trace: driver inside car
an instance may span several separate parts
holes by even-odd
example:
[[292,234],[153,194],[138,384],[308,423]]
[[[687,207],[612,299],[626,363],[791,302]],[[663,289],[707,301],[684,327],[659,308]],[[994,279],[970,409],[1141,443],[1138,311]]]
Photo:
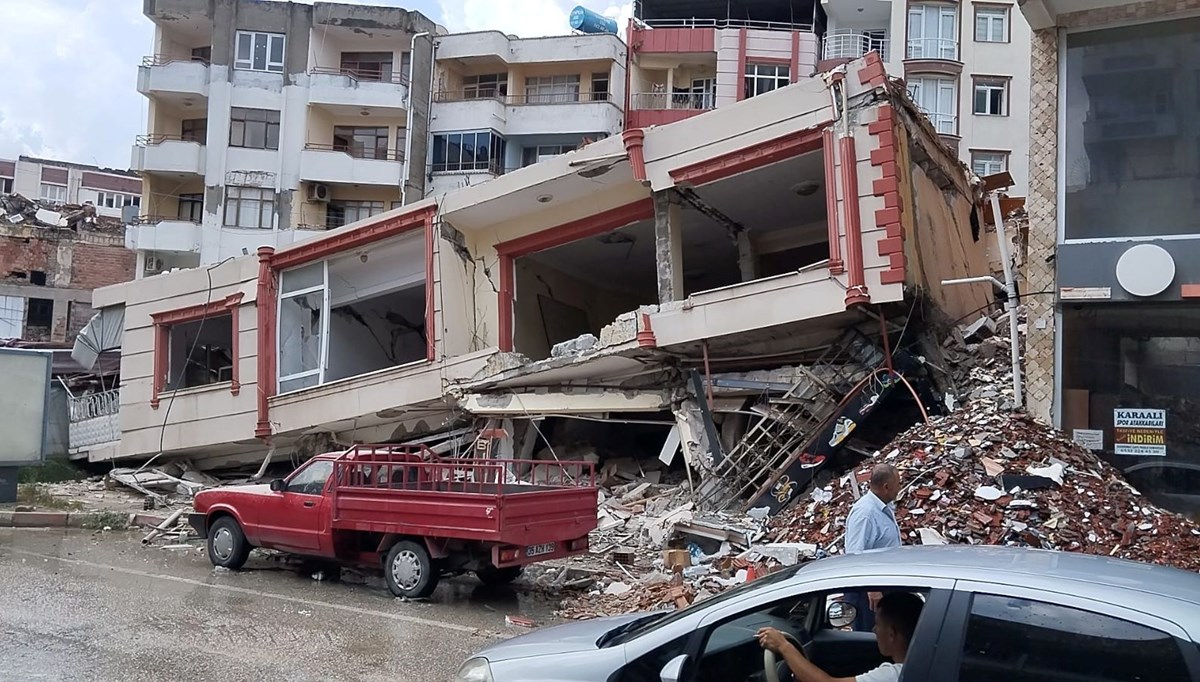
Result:
[[807,659],[803,653],[781,632],[774,628],[762,628],[757,634],[760,645],[782,657],[797,682],[898,682],[904,661],[924,603],[917,595],[905,592],[895,592],[884,595],[876,606],[874,631],[880,653],[893,661],[853,677],[843,678],[833,678]]

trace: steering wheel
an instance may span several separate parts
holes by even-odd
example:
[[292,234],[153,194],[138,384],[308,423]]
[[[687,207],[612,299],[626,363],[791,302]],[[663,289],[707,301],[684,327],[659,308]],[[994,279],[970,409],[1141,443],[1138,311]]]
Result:
[[[778,669],[776,653],[764,647],[763,654],[764,675],[766,682],[781,682]],[[783,632],[784,636],[799,650],[803,652],[803,646],[799,640],[791,633]]]

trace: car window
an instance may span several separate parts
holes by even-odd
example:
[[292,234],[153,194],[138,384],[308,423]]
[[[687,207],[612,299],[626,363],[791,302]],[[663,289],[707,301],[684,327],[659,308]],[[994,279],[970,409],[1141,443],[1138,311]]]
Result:
[[958,679],[964,682],[1010,682],[1014,680],[1033,682],[1117,681],[1190,682],[1190,677],[1179,644],[1172,636],[1148,627],[1088,611],[1025,599],[981,594],[974,597],[966,633]]
[[672,660],[678,656],[685,653],[691,632],[666,643],[635,659],[625,666],[610,678],[610,682],[646,682],[659,680],[662,669]]
[[745,680],[749,675],[762,670],[763,654],[757,638],[758,631],[765,627],[772,627],[792,636],[801,641],[807,639],[806,632],[809,621],[809,613],[818,601],[814,594],[796,595],[751,609],[737,616],[719,623],[709,629],[705,636],[696,678],[700,682],[724,682],[728,680]]
[[321,495],[333,468],[333,461],[321,460],[310,464],[294,476],[288,483],[286,492],[314,495]]

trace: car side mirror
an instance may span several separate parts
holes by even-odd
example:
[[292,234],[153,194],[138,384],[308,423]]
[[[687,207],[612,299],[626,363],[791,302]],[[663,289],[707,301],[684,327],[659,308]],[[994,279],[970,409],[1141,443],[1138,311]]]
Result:
[[274,492],[282,492],[286,490],[286,482],[282,479],[273,479],[270,484],[270,490]]
[[684,679],[688,664],[690,660],[688,655],[679,655],[668,662],[663,668],[660,673],[660,678],[661,682],[679,682]]
[[849,626],[853,624],[857,617],[857,608],[853,604],[842,601],[833,601],[828,604],[827,614],[830,625],[834,628],[841,628]]

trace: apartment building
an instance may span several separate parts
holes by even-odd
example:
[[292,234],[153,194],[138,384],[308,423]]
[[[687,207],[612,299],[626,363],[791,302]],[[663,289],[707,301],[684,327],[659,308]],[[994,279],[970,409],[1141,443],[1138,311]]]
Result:
[[407,161],[426,157],[432,36],[442,30],[422,14],[397,8],[323,3],[308,4],[265,0],[145,0],[145,15],[155,23],[155,45],[138,70],[138,90],[149,99],[149,126],[133,148],[133,166],[146,178],[139,222],[128,231],[128,245],[137,251],[139,277],[171,269],[213,264],[263,247],[288,245],[420,199],[426,191],[424,164]]
[[522,39],[491,31],[440,36],[436,41],[434,101],[429,129],[428,179],[434,194],[479,183],[505,173],[571,151],[588,142],[619,133],[623,128],[626,46],[615,34],[576,35]]
[[1200,1],[1028,0],[1021,8],[1034,31],[1032,44],[1031,183],[1026,305],[1029,321],[1026,356],[1030,410],[1069,431],[1082,432],[1144,492],[1170,508],[1193,513],[1200,511],[1200,446],[1197,377],[1200,348],[1200,227],[1197,217],[1200,130],[1193,115],[1200,97],[1196,66],[1200,61]]
[[0,194],[17,193],[29,199],[45,202],[52,205],[79,205],[90,203],[95,206],[97,215],[112,218],[120,218],[126,206],[140,207],[142,195],[142,181],[136,172],[25,156],[21,156],[15,160],[0,159]]
[[957,149],[961,159],[980,177],[1006,171],[1014,177],[1013,196],[1025,196],[1028,191],[1029,61],[1030,27],[1015,3],[1006,0],[950,2],[924,1],[894,2],[890,0],[820,0],[828,21],[821,45],[821,68],[876,50],[884,56],[890,74],[904,79],[915,102],[927,113],[946,143]]

